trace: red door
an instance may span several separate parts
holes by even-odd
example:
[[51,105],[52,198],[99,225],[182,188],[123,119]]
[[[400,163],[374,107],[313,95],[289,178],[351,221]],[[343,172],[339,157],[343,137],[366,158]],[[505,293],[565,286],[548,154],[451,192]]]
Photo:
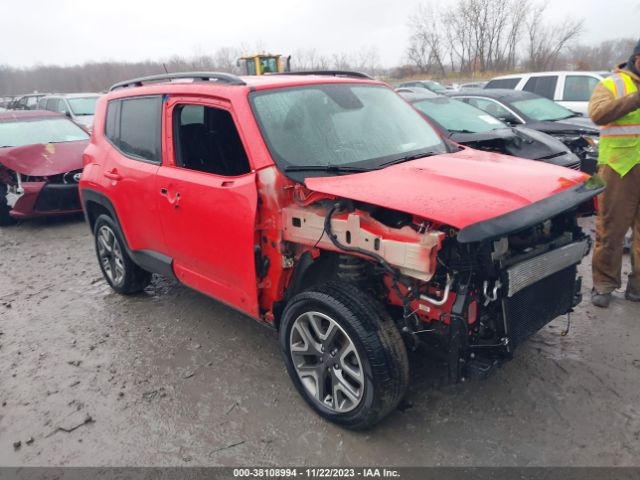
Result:
[[164,241],[157,211],[158,200],[155,175],[161,162],[161,96],[148,96],[131,98],[110,102],[108,109],[108,116],[117,127],[111,132],[109,126],[107,134],[112,146],[109,150],[102,175],[103,185],[114,206],[129,246],[133,250],[150,250],[166,254],[164,250]]
[[[227,141],[231,134],[213,123],[217,121],[211,113],[220,113],[220,104],[170,98],[165,107],[165,133],[165,153],[164,162],[157,172],[158,209],[168,253],[172,257],[175,274],[181,281],[195,289],[218,299],[255,317],[259,317],[254,255],[257,194],[255,175],[248,167],[245,173],[234,175],[217,173],[202,164],[217,161],[218,155],[226,146],[215,144],[214,139]],[[210,122],[206,126],[200,110],[214,108],[216,112],[206,111]],[[186,103],[197,106],[184,113],[179,113]],[[191,158],[180,161],[182,143],[185,151]],[[222,109],[226,119],[232,119],[230,111]],[[224,128],[236,128],[233,123]],[[194,123],[181,125],[181,121]],[[181,127],[185,137],[181,139]],[[209,171],[198,171],[200,167]]]

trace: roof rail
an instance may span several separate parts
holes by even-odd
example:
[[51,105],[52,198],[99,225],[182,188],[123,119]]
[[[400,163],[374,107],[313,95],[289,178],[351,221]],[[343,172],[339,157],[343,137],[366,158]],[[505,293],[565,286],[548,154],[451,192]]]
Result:
[[109,92],[120,88],[137,87],[148,83],[152,83],[170,81],[177,79],[191,79],[194,81],[206,82],[214,80],[219,83],[231,85],[247,85],[240,77],[229,73],[219,72],[182,72],[176,73],[160,74],[136,78],[117,83],[110,87]]
[[300,71],[286,72],[270,73],[267,75],[324,75],[342,77],[350,77],[370,79],[373,80],[373,78],[368,75],[364,73],[355,71],[337,70],[312,70],[310,71]]

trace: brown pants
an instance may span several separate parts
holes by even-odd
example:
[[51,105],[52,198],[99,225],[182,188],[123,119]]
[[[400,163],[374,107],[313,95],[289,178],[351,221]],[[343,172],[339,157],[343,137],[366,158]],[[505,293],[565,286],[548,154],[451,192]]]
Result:
[[602,294],[609,293],[621,286],[621,272],[624,236],[630,227],[633,232],[633,237],[631,249],[631,257],[632,267],[628,282],[627,290],[635,294],[640,294],[640,165],[636,165],[632,170],[622,177],[607,165],[601,165],[597,173],[607,182],[607,188],[598,198],[599,203],[596,222],[596,239],[592,262],[593,274],[593,284],[596,291]]

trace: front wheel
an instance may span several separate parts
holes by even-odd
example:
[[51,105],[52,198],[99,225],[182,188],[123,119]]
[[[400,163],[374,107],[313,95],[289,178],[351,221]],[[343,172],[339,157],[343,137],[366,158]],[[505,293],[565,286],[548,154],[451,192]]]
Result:
[[100,215],[97,219],[94,226],[94,235],[96,251],[100,267],[105,278],[111,287],[120,294],[130,294],[142,291],[150,281],[152,275],[135,264],[129,256],[119,230],[114,221],[108,215]]
[[299,392],[311,407],[324,418],[351,429],[363,429],[370,428],[391,412],[404,396],[408,382],[409,369],[406,349],[396,325],[383,308],[377,301],[351,284],[340,282],[332,282],[311,290],[300,293],[291,300],[283,313],[280,329],[280,343],[288,373]]

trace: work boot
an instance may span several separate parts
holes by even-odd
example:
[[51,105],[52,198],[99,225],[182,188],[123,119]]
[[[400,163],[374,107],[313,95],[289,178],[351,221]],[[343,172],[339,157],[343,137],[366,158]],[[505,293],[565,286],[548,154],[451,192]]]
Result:
[[635,302],[640,302],[640,294],[632,292],[631,291],[627,289],[625,293],[625,298],[630,301]]
[[597,307],[603,308],[607,308],[609,305],[612,297],[611,293],[602,294],[598,293],[594,288],[591,293],[591,300],[593,305]]

